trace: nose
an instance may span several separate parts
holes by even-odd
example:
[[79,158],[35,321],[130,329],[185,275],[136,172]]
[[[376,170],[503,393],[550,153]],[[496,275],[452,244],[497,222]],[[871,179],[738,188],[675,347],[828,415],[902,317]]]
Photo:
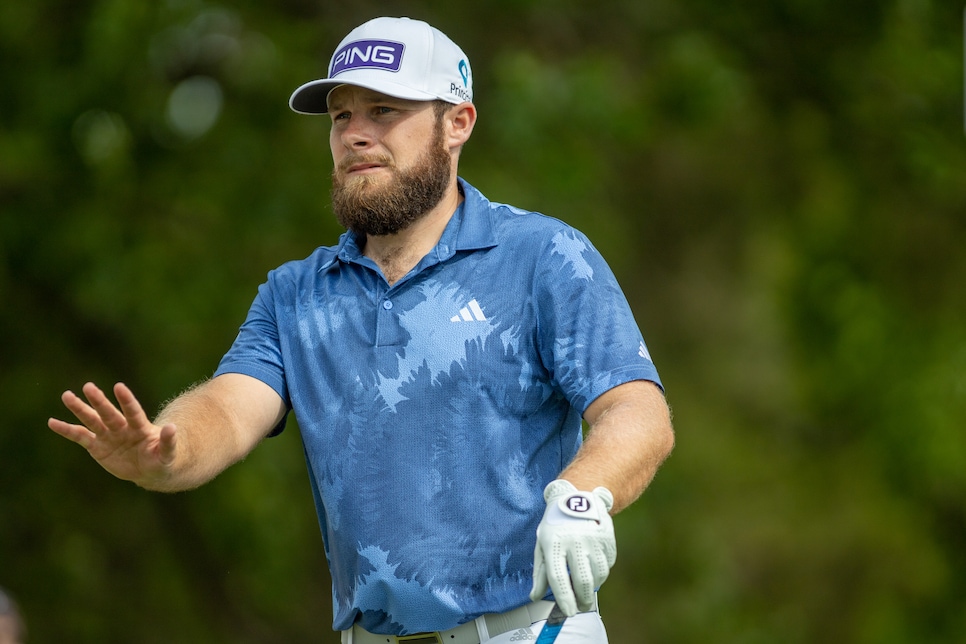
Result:
[[350,118],[343,128],[340,137],[344,146],[349,149],[356,150],[360,150],[365,149],[373,145],[374,137],[370,125],[366,123],[365,119],[355,116]]

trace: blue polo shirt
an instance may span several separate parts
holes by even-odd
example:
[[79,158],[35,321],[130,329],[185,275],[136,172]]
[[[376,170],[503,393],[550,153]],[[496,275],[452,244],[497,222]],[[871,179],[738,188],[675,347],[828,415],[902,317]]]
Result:
[[268,274],[234,343],[215,373],[244,373],[271,385],[294,411],[301,434],[333,585],[334,629],[343,631],[357,621],[369,632],[400,634],[448,629],[486,612],[501,612],[526,603],[531,585],[536,528],[544,511],[543,488],[571,461],[581,443],[581,414],[605,391],[633,379],[661,383],[627,302],[609,268],[584,235],[556,219],[491,202],[461,178],[465,201],[451,218],[437,246],[406,276],[391,287],[347,232],[336,246],[319,248],[304,260],[287,263]]

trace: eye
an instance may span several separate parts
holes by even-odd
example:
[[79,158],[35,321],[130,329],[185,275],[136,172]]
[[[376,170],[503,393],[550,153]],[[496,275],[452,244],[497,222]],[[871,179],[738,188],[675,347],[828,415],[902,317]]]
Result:
[[350,117],[350,113],[347,111],[338,111],[336,112],[330,112],[330,115],[333,122],[335,122],[348,119]]

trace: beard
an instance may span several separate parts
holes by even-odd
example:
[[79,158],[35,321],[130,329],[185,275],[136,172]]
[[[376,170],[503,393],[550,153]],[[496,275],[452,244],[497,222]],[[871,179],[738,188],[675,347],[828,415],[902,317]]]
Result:
[[[449,184],[451,175],[451,158],[444,146],[442,127],[438,127],[428,147],[408,169],[399,169],[389,157],[382,155],[369,156],[350,154],[332,172],[332,204],[337,219],[342,226],[359,236],[377,236],[397,234],[425,215],[440,202]],[[391,173],[387,180],[380,181],[380,177],[362,176],[346,180],[345,173],[350,166],[362,162],[373,162],[384,166]]]

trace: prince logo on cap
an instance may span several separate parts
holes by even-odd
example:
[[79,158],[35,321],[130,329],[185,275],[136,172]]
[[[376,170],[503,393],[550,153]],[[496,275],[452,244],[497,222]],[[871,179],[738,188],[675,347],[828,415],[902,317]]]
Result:
[[367,68],[380,69],[393,72],[398,72],[402,62],[402,57],[405,47],[402,43],[382,40],[360,40],[348,44],[341,48],[333,57],[329,76],[333,77],[350,69]]

